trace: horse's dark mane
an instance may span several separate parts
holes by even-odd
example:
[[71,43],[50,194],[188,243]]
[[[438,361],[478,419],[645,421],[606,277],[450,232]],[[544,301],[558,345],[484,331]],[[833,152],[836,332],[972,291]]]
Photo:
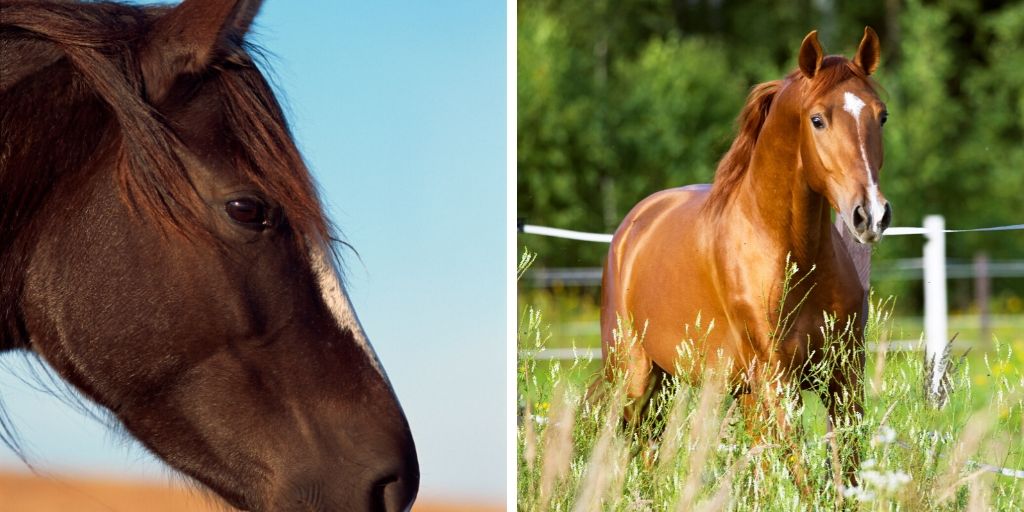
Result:
[[[58,136],[64,152],[86,159],[96,154],[98,140],[87,131],[111,132],[111,148],[118,159],[117,177],[124,201],[166,231],[200,239],[210,237],[199,220],[204,204],[189,177],[181,156],[182,143],[162,114],[175,105],[151,105],[145,97],[138,52],[154,19],[167,8],[130,6],[114,3],[69,3],[57,0],[39,1],[5,0],[0,7],[0,45],[4,55],[0,69],[12,79],[0,82],[0,98],[5,108],[16,103],[41,105],[58,94],[31,88],[29,83],[66,63],[73,83],[64,85],[62,94],[77,94],[83,101],[92,96],[107,115],[95,115]],[[255,65],[246,46],[235,41],[223,48],[207,71],[191,78],[212,85],[220,98],[226,131],[234,151],[233,160],[239,172],[264,194],[279,204],[300,243],[327,243],[330,232],[318,200],[314,184],[291,137],[285,118],[266,80]],[[24,197],[28,191],[19,187],[38,187],[39,178],[60,179],[63,172],[83,167],[87,162],[61,161],[61,169],[40,170],[38,156],[13,150],[11,146],[28,144],[12,138],[7,128],[0,153],[0,181],[5,197]],[[14,236],[7,221],[25,217],[24,204],[0,199],[0,246]],[[3,117],[4,123],[32,124],[32,120]],[[92,146],[75,152],[75,141]],[[7,57],[15,50],[33,54]]]
[[762,83],[753,87],[738,118],[738,133],[730,148],[719,162],[706,206],[719,212],[741,182],[749,167],[758,138],[776,95],[785,86],[798,82],[807,87],[805,101],[814,101],[841,83],[854,78],[864,80],[874,88],[875,84],[858,66],[842,56],[828,56],[823,59],[820,68],[813,79],[808,79],[798,70],[793,71],[783,79]]

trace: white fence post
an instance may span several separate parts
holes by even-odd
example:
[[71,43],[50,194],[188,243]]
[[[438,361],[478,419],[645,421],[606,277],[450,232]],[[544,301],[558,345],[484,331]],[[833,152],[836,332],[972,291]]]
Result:
[[945,247],[944,218],[940,215],[929,215],[924,218],[925,239],[923,254],[926,358],[932,371],[930,391],[933,397],[938,396],[942,377],[945,371],[945,362],[942,357],[948,342],[947,297],[945,259]]

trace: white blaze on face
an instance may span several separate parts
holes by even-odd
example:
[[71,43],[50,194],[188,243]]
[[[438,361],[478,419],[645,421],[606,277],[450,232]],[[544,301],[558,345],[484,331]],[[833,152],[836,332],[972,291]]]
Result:
[[379,361],[372,347],[369,342],[352,306],[349,298],[340,281],[332,259],[328,257],[326,249],[322,247],[316,247],[310,250],[311,267],[325,305],[331,313],[340,329],[350,331],[355,341],[369,357],[374,368],[387,380]]
[[865,102],[855,95],[849,92],[844,92],[844,110],[848,112],[859,122],[860,113],[865,105]]
[[866,103],[854,94],[849,92],[845,92],[843,109],[850,114],[855,119],[860,152],[868,180],[867,195],[868,197],[870,214],[872,219],[877,226],[880,223],[884,215],[884,208],[879,200],[879,191],[873,177],[866,152],[862,133],[860,127],[860,114]]

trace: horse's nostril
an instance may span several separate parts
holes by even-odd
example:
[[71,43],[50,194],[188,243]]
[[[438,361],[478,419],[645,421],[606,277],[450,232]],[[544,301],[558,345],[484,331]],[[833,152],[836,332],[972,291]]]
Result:
[[417,491],[418,486],[397,475],[393,475],[380,480],[375,485],[375,500],[381,508],[379,509],[389,512],[404,512],[410,510]]
[[867,216],[865,211],[862,205],[857,205],[853,212],[852,218],[853,222],[853,226],[859,231],[864,231],[867,227]]
[[880,228],[883,230],[887,229],[890,226],[892,218],[892,209],[890,204],[887,201],[885,205],[885,210],[882,218],[880,224]]

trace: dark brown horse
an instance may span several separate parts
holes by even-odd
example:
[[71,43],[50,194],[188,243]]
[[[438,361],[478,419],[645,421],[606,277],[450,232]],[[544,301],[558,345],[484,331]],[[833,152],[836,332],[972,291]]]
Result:
[[109,409],[132,435],[168,464],[216,492],[235,508],[262,511],[408,510],[416,493],[419,478],[415,447],[402,409],[352,309],[335,270],[330,231],[310,177],[267,82],[253,62],[243,38],[261,2],[237,0],[188,0],[174,8],[60,1],[1,0],[0,5],[0,351],[32,350],[89,398]]
[[[628,395],[636,399],[643,397],[658,370],[697,379],[699,365],[680,364],[680,353],[696,354],[714,368],[725,368],[751,414],[768,414],[786,436],[790,428],[777,408],[765,406],[764,390],[813,386],[806,371],[830,355],[848,363],[834,367],[820,390],[833,422],[861,415],[865,292],[850,251],[829,219],[835,209],[840,228],[862,243],[877,243],[893,214],[878,185],[882,158],[882,126],[888,114],[868,76],[878,67],[880,48],[876,33],[868,27],[853,60],[823,54],[814,31],[805,38],[799,50],[799,69],[783,79],[755,86],[739,119],[739,134],[719,164],[713,185],[695,185],[659,192],[639,203],[616,230],[603,275],[602,334],[607,379],[625,373]],[[834,334],[840,346],[825,347],[823,311],[839,319]],[[787,297],[783,297],[787,266],[794,262],[800,270]],[[705,332],[695,333],[698,316]],[[630,342],[643,332],[640,343]],[[847,465],[856,465],[855,454]]]

